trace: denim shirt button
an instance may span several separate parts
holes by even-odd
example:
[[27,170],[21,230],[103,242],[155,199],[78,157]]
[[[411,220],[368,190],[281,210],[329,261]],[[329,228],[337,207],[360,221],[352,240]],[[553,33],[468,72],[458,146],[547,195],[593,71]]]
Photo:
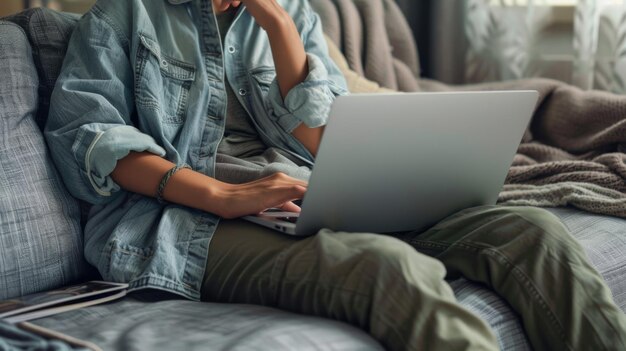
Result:
[[240,89],[239,91],[239,95],[244,96],[248,95],[247,94],[247,91],[244,89]]
[[228,49],[227,49],[230,54],[232,54],[236,52],[236,50],[234,46],[229,46]]
[[161,64],[163,68],[167,68],[169,64],[168,63],[164,58],[161,62]]

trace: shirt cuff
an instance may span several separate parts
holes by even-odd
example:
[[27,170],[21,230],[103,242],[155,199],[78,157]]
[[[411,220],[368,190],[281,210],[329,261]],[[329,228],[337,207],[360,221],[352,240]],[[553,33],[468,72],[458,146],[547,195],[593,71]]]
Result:
[[143,133],[131,126],[119,126],[104,130],[93,130],[89,128],[81,129],[78,134],[74,146],[74,154],[82,169],[83,173],[89,181],[94,190],[98,195],[107,197],[120,190],[119,184],[115,183],[110,175],[117,165],[117,161],[125,157],[131,152],[142,152],[146,151],[162,157],[166,156],[166,151],[156,143],[152,137]]
[[269,99],[271,107],[279,125],[287,132],[290,133],[302,123],[311,128],[316,128],[326,124],[332,103],[337,95],[343,95],[348,92],[346,91],[328,79],[328,71],[320,58],[313,54],[308,53],[307,56],[309,69],[309,73],[304,81],[291,89],[283,100],[277,78],[272,82],[269,92]]

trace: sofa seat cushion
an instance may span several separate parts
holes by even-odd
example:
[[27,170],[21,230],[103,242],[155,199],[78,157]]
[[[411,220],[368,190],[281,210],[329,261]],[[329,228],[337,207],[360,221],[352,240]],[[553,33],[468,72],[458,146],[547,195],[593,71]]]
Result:
[[274,350],[384,350],[377,342],[364,332],[346,324],[322,318],[300,315],[261,306],[195,302],[184,300],[169,300],[157,302],[145,302],[133,297],[127,297],[121,301],[70,312],[34,321],[35,324],[96,344],[103,350],[168,350]]
[[620,218],[593,214],[573,209],[561,208],[550,210],[558,216],[568,228],[573,236],[577,239],[585,250],[591,263],[602,276],[611,290],[616,303],[626,314],[626,220]]
[[0,102],[0,300],[59,287],[82,278],[86,265],[83,259],[83,249],[79,207],[76,200],[69,195],[61,181],[51,161],[42,135],[34,120],[38,98],[38,77],[31,54],[29,43],[22,28],[12,23],[0,21]]

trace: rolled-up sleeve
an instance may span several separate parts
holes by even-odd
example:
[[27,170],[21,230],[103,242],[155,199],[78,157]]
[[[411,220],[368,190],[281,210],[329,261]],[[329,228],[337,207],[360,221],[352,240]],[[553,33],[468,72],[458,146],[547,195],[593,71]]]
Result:
[[51,98],[50,112],[44,133],[53,158],[69,191],[76,197],[93,204],[101,204],[111,201],[115,194],[121,193],[120,188],[110,176],[118,161],[133,151],[140,152],[147,151],[160,156],[165,156],[165,150],[150,136],[141,132],[131,124],[131,116],[134,111],[133,80],[133,72],[128,53],[128,41],[103,18],[97,16],[97,11],[93,11],[83,17],[72,36],[62,69]]
[[130,126],[113,126],[107,129],[100,129],[97,124],[87,124],[79,129],[72,149],[75,159],[84,161],[78,163],[81,172],[88,181],[92,189],[100,196],[109,197],[113,193],[119,191],[120,187],[113,181],[110,175],[116,167],[117,161],[127,156],[132,151],[140,152],[147,151],[160,156],[164,156],[165,152],[151,137]]
[[302,123],[311,128],[321,127],[327,123],[332,103],[337,96],[348,94],[346,81],[336,64],[330,59],[319,16],[311,9],[307,2],[302,2],[307,4],[304,9],[304,25],[301,29],[301,35],[307,55],[309,72],[305,80],[290,90],[286,97],[282,97],[277,78],[272,81],[268,97],[272,112],[278,123],[286,132],[290,133]]

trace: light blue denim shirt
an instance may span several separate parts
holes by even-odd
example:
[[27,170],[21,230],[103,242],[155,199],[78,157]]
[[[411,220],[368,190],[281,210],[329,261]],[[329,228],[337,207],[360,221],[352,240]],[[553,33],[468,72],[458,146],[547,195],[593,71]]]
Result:
[[178,164],[188,164],[196,171],[213,177],[216,151],[224,132],[226,108],[225,76],[251,117],[263,142],[268,146],[280,148],[312,163],[314,158],[291,133],[301,122],[312,128],[327,123],[330,106],[335,97],[346,93],[346,81],[328,55],[320,21],[306,0],[278,0],[294,20],[305,45],[310,71],[305,81],[297,86],[283,99],[278,87],[270,45],[266,34],[242,7],[222,44],[210,0],[100,0],[91,11],[82,18],[72,36],[62,70],[53,93],[50,113],[45,135],[55,161],[67,186],[73,195],[94,205],[85,229],[85,253],[87,260],[98,268],[104,279],[130,283],[131,289],[156,288],[179,294],[191,299],[199,299],[209,244],[219,219],[216,215],[172,204],[161,205],[155,199],[124,191],[109,177],[118,161],[132,151],[148,151]]

